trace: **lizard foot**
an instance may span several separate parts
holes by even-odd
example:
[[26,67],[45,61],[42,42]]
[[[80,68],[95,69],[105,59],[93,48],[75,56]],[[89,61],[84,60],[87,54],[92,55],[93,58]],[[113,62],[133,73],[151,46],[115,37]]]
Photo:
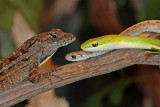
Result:
[[41,80],[42,80],[43,76],[41,72],[39,75],[38,70],[37,68],[33,68],[30,72],[29,76],[29,80],[33,83],[37,82]]

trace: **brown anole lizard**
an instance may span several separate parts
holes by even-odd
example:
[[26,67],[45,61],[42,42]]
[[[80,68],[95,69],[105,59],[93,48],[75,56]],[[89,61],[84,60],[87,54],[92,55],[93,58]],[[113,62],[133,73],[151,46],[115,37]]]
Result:
[[62,31],[59,29],[52,29],[51,31],[42,33],[35,36],[29,39],[25,42],[14,52],[8,56],[0,60],[0,92],[1,92],[15,86],[23,81],[24,79],[29,78],[30,81],[34,83],[42,79],[42,73],[38,72],[40,66],[49,58],[55,53],[58,48],[66,45],[74,41],[75,40],[75,36],[70,33],[66,33]]

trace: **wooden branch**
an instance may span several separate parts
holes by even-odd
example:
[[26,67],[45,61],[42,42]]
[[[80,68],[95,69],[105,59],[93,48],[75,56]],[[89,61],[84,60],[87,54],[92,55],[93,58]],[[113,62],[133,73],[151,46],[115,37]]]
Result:
[[[75,82],[80,80],[95,76],[109,73],[117,70],[123,68],[136,64],[141,64],[156,65],[160,65],[160,55],[145,54],[144,51],[140,50],[130,49],[126,49],[122,50],[116,50],[97,57],[92,58],[82,61],[73,63],[58,67],[56,71],[52,74],[57,76],[51,76],[52,82],[54,84],[50,84],[50,80],[49,82],[48,79],[45,79],[37,83],[31,83],[30,81],[26,80],[17,86],[4,92],[0,95],[0,106],[8,106],[13,105],[24,100],[32,97],[36,95],[51,89],[54,88],[52,87],[56,88]],[[61,78],[56,78],[59,77]]]

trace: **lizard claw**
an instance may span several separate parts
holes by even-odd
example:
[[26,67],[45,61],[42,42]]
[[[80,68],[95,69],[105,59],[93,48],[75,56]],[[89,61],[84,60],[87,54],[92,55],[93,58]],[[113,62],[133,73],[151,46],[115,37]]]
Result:
[[39,74],[37,69],[35,68],[36,69],[32,69],[30,72],[29,76],[29,80],[33,83],[40,82],[38,81],[42,80],[43,76],[42,74]]

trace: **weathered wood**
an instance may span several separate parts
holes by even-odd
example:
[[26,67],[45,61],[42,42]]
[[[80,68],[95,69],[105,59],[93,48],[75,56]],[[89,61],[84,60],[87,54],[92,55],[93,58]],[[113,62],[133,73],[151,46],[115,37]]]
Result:
[[[65,85],[70,84],[77,81],[91,77],[109,73],[135,64],[141,64],[156,65],[160,65],[160,55],[155,55],[143,53],[145,52],[141,50],[129,49],[125,49],[123,50],[115,50],[113,51],[97,57],[92,58],[82,61],[73,63],[58,67],[55,71],[53,68],[53,75],[57,75],[51,77],[52,81],[52,84],[46,79],[34,84],[27,80],[26,80],[19,85],[2,93],[0,96],[0,106],[8,106],[13,105],[24,100],[32,97],[36,95],[51,89],[61,87]],[[56,77],[61,77],[59,78]]]

